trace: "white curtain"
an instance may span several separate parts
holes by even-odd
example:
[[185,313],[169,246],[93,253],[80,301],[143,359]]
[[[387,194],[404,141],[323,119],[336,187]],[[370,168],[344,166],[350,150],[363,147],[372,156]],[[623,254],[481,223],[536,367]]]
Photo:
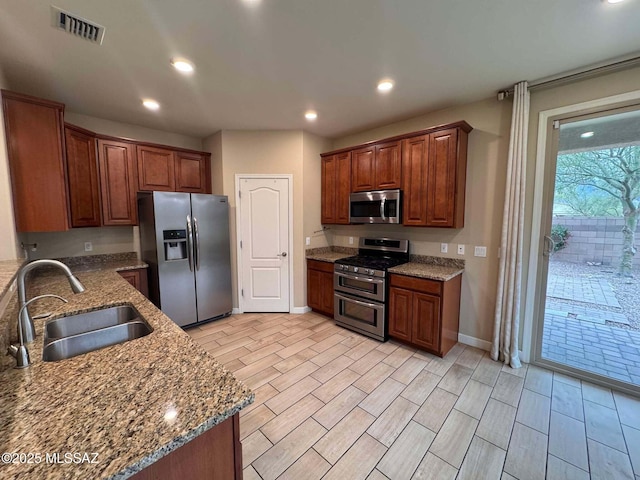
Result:
[[524,218],[525,178],[530,97],[527,82],[520,82],[514,86],[514,98],[509,149],[505,199],[501,245],[500,265],[493,338],[491,353],[492,359],[502,361],[513,368],[521,368],[518,347],[520,312],[521,282]]

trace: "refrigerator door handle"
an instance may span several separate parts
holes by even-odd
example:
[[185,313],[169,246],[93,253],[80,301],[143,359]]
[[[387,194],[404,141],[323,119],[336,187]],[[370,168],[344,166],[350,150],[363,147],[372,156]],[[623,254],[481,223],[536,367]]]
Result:
[[194,249],[195,269],[199,271],[200,265],[200,244],[199,233],[198,222],[195,216],[193,218],[194,244],[195,242]]
[[187,253],[190,271],[194,272],[193,263],[193,231],[192,227],[191,216],[187,214],[186,218],[187,234]]

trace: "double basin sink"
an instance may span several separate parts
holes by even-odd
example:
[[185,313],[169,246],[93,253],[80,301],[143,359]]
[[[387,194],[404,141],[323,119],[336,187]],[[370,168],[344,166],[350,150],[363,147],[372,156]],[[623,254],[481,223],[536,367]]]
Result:
[[145,336],[152,332],[153,328],[148,324],[134,307],[129,305],[107,307],[93,311],[68,316],[49,321],[45,324],[43,358],[44,362],[58,361]]

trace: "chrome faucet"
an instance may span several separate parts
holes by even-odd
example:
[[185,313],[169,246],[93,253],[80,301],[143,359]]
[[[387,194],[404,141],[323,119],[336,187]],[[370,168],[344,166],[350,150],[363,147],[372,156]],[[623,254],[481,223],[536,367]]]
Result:
[[22,313],[30,303],[43,298],[51,297],[56,298],[66,303],[69,302],[61,296],[50,294],[43,295],[37,296],[24,303],[18,314],[18,319],[19,345],[14,345],[10,344],[8,348],[8,354],[12,356],[16,359],[16,368],[20,369],[28,367],[31,364],[28,349],[24,343],[23,330],[21,327],[22,319]]
[[35,327],[27,308],[25,281],[27,273],[41,266],[52,266],[61,269],[65,274],[74,293],[82,293],[85,289],[81,282],[74,276],[69,267],[59,261],[47,259],[43,259],[33,261],[23,266],[19,272],[17,281],[18,283],[18,294],[20,306],[20,312],[18,321],[19,335],[21,339],[21,343],[31,343],[35,338]]

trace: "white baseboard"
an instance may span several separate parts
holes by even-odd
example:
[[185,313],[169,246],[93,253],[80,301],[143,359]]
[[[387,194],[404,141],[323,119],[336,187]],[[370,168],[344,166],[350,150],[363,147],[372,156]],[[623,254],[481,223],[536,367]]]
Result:
[[232,308],[232,314],[241,314],[243,313],[241,309],[239,308],[234,308],[236,307]]
[[311,308],[307,306],[303,306],[305,307],[293,307],[290,312],[292,314],[303,314],[311,311]]
[[479,339],[475,337],[470,336],[459,333],[458,336],[458,342],[481,349],[487,351],[491,351],[491,342]]

